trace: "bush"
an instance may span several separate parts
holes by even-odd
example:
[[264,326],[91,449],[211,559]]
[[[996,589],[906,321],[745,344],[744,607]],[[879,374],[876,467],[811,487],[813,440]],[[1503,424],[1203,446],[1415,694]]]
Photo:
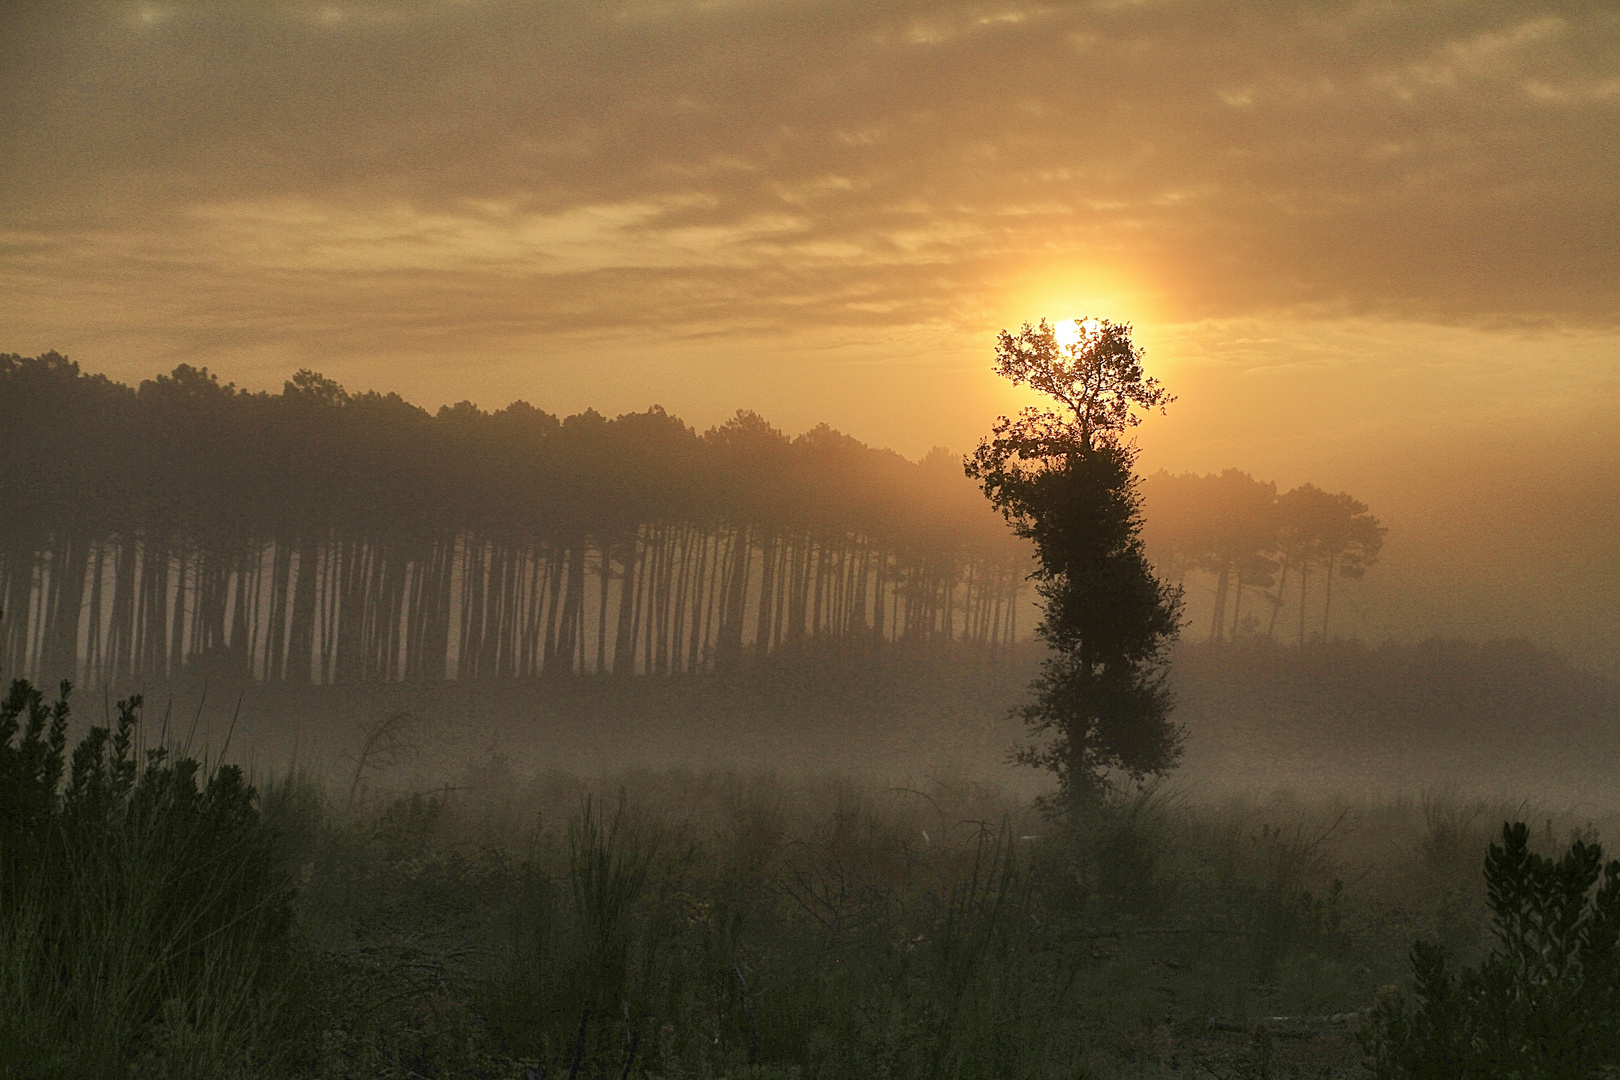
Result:
[[1375,1077],[1450,1080],[1509,1076],[1532,1080],[1595,1077],[1620,1067],[1620,970],[1615,943],[1620,931],[1620,861],[1602,862],[1602,847],[1577,840],[1559,860],[1528,851],[1528,828],[1521,823],[1503,826],[1502,843],[1491,845],[1484,868],[1497,946],[1479,966],[1452,972],[1442,947],[1422,940],[1414,944],[1411,961],[1416,984],[1414,1008],[1398,993],[1386,992],[1375,1007],[1364,1043],[1371,1071]]
[[215,768],[199,786],[200,762],[159,747],[145,751],[143,767],[136,744],[140,697],[119,702],[115,727],[94,727],[75,748],[65,771],[69,683],[52,706],[26,680],[16,680],[0,708],[0,1041],[10,1049],[0,1075],[97,1077],[139,1075],[229,1075],[248,1066],[257,1031],[274,1010],[276,984],[286,966],[292,926],[292,893],[280,870],[274,838],[259,816],[254,792],[234,765]]

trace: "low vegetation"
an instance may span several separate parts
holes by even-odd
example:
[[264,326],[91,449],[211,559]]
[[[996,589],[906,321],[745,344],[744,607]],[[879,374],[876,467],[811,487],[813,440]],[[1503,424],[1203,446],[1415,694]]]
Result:
[[[1491,1034],[1526,1052],[1524,1076],[1590,1076],[1605,1052],[1590,1036],[1611,1016],[1615,883],[1594,845],[1598,823],[1451,797],[1331,804],[1279,795],[1201,804],[1162,788],[1122,794],[1060,825],[993,787],[942,779],[920,788],[887,788],[842,777],[639,770],[590,782],[490,758],[434,791],[389,791],[380,772],[357,795],[352,775],[285,774],[252,789],[239,771],[142,743],[135,701],[68,752],[68,708],[17,682],[0,719],[4,916],[0,937],[0,1021],[7,1076],[318,1077],[1233,1077],[1456,1075],[1434,1070],[1490,1020]],[[1502,835],[1482,878],[1489,842],[1504,819],[1536,821]],[[1570,1018],[1555,1044],[1535,1024],[1547,1014]],[[1516,1029],[1471,1005],[1480,1000],[1523,1022]],[[1586,1046],[1578,1063],[1536,1048]]]
[[27,682],[17,681],[0,707],[0,1034],[5,1076],[225,1076],[263,1060],[287,1008],[285,990],[295,959],[293,892],[282,870],[283,854],[236,765],[203,771],[195,758],[171,756],[162,744],[141,752],[137,742],[138,698],[121,703],[114,727],[92,729],[67,758],[68,685],[52,707]]

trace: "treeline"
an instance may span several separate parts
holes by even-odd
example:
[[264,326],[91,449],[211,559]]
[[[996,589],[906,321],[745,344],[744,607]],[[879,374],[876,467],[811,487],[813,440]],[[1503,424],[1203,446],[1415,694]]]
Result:
[[508,677],[555,673],[670,674],[707,670],[774,654],[905,641],[969,642],[994,647],[1013,641],[1029,556],[943,450],[916,464],[822,426],[792,440],[749,412],[701,435],[659,408],[610,419],[591,411],[562,419],[520,401],[490,414],[466,402],[430,414],[392,394],[350,394],[332,380],[302,371],[277,394],[245,392],[187,364],[131,389],[50,352],[40,357],[0,356],[0,669],[94,679],[198,672],[292,682]]
[[[1216,581],[1208,639],[1258,635],[1262,629],[1268,641],[1274,638],[1291,589],[1297,599],[1297,644],[1306,645],[1312,571],[1320,572],[1320,638],[1328,641],[1335,578],[1360,578],[1378,558],[1387,529],[1348,493],[1331,494],[1309,483],[1280,494],[1273,482],[1260,481],[1234,468],[1217,475],[1154,473],[1142,483],[1146,520],[1145,537],[1150,557],[1173,581],[1184,582],[1189,570],[1210,574]],[[1243,615],[1246,593],[1256,593],[1260,610]]]

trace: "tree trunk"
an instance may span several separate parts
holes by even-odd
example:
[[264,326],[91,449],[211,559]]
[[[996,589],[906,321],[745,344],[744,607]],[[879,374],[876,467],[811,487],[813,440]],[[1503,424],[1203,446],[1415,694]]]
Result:
[[549,568],[547,596],[547,613],[545,617],[545,638],[542,673],[554,674],[558,671],[559,634],[564,587],[564,576],[566,564],[572,553],[570,546],[554,550]]
[[1276,597],[1272,598],[1273,609],[1269,623],[1267,636],[1269,641],[1274,639],[1274,633],[1279,614],[1284,605],[1286,580],[1290,566],[1289,555],[1285,551],[1284,560],[1280,572]]
[[1229,585],[1229,563],[1223,560],[1218,576],[1209,641],[1223,640],[1224,632],[1226,605]]
[[584,605],[585,557],[585,541],[581,537],[569,552],[569,565],[557,658],[559,665],[556,670],[559,675],[568,675],[574,672],[577,650],[583,646],[580,621]]
[[61,556],[60,567],[53,566],[53,591],[57,594],[52,607],[47,663],[48,674],[70,679],[77,677],[79,665],[79,627],[86,606],[88,583],[92,576],[90,558],[93,545],[85,538],[72,533],[58,547]]
[[597,620],[597,642],[594,672],[598,675],[606,674],[606,635],[611,577],[611,542],[604,537],[598,541],[599,564],[599,596]]
[[1306,604],[1308,585],[1308,579],[1309,561],[1302,560],[1300,567],[1301,575],[1300,589],[1301,593],[1299,624],[1299,647],[1303,649],[1305,642],[1306,614]]
[[272,566],[271,587],[270,624],[266,637],[266,681],[277,682],[284,680],[287,654],[287,619],[290,596],[290,581],[292,573],[292,546],[279,537],[275,542],[275,552]]
[[770,652],[772,632],[775,621],[775,574],[778,557],[779,538],[775,533],[766,535],[762,547],[762,563],[759,608],[756,630],[755,651],[759,657],[764,658]]
[[287,675],[288,681],[308,684],[311,680],[311,673],[316,605],[316,588],[318,577],[318,546],[315,539],[306,536],[299,544],[296,571],[290,583],[292,592]]
[[1333,575],[1337,555],[1330,555],[1326,568],[1325,591],[1324,611],[1322,629],[1322,639],[1324,644],[1328,642],[1329,618],[1331,607]]
[[1235,640],[1241,632],[1241,606],[1244,584],[1243,568],[1239,564],[1233,595],[1234,603],[1231,624],[1231,637]]
[[637,534],[630,537],[623,547],[622,564],[623,568],[620,578],[619,608],[614,645],[614,654],[612,671],[615,676],[628,676],[634,673],[634,617],[639,585],[637,569],[640,541],[638,528]]

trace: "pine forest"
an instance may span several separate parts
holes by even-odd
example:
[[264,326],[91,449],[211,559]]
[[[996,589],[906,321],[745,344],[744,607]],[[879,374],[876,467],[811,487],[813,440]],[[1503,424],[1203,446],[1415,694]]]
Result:
[[701,435],[659,408],[610,419],[591,411],[561,419],[520,401],[491,414],[463,402],[432,415],[392,394],[349,394],[333,381],[302,371],[278,395],[243,392],[190,365],[131,389],[53,355],[0,357],[0,494],[7,509],[0,533],[0,668],[19,674],[71,674],[79,680],[189,673],[308,683],[519,677],[561,673],[674,675],[827,646],[929,641],[1000,645],[1015,639],[1029,555],[962,474],[959,460],[940,450],[916,464],[822,426],[791,440],[748,411]]

